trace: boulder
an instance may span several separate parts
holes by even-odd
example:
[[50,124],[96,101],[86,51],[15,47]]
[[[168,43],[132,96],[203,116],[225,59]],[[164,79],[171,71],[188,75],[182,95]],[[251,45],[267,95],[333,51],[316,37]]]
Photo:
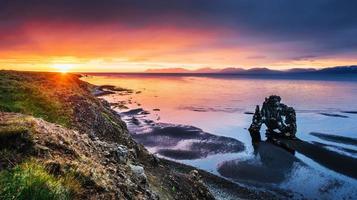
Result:
[[147,183],[147,177],[146,175],[143,167],[138,165],[132,165],[131,163],[130,167],[134,177],[138,182],[143,184]]

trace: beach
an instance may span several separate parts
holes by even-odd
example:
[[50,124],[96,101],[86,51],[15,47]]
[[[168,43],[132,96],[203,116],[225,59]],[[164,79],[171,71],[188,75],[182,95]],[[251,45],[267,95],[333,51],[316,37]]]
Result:
[[[195,167],[249,188],[257,188],[261,190],[273,192],[280,191],[297,199],[323,197],[328,199],[338,195],[348,199],[355,197],[356,178],[355,169],[356,163],[355,126],[353,122],[356,117],[354,113],[355,108],[350,106],[356,94],[354,88],[356,82],[320,81],[252,80],[230,78],[184,77],[177,76],[169,77],[105,75],[85,79],[90,82],[97,84],[111,84],[118,87],[128,88],[130,92],[118,91],[113,94],[108,94],[100,97],[108,101],[114,110],[119,113],[127,125],[134,139],[145,146],[152,153],[160,157]],[[298,140],[293,141],[283,140],[273,142],[264,140],[260,143],[258,148],[254,149],[247,129],[250,122],[255,104],[260,104],[266,96],[273,93],[281,94],[283,101],[289,103],[297,109],[298,124]],[[338,88],[340,94],[336,98],[325,92],[333,88]],[[270,85],[261,87],[250,85],[252,81]],[[342,100],[338,97],[348,91],[350,96]],[[225,88],[227,84],[236,85],[237,89]],[[197,82],[206,82],[206,86],[196,86]],[[261,96],[261,100],[253,100],[258,98],[253,95]],[[294,90],[300,91],[297,97]],[[157,85],[157,79],[162,83]]]

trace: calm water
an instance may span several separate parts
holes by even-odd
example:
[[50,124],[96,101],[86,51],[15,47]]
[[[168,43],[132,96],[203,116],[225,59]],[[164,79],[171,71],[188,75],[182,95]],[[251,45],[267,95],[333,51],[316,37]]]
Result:
[[[262,148],[259,154],[254,153],[249,134],[247,130],[251,122],[252,115],[244,113],[254,111],[255,105],[262,104],[264,98],[272,94],[276,94],[282,96],[282,102],[295,108],[297,112],[298,137],[308,142],[318,144],[329,150],[351,158],[357,159],[357,147],[354,142],[357,136],[357,82],[339,81],[253,79],[234,77],[219,78],[211,77],[150,76],[128,75],[100,75],[84,78],[88,82],[98,85],[108,84],[132,89],[136,92],[130,95],[111,95],[105,98],[112,103],[126,101],[129,109],[140,108],[151,112],[140,119],[149,119],[157,123],[164,123],[190,125],[201,129],[205,132],[216,135],[234,138],[244,143],[245,150],[237,153],[223,153],[211,154],[204,158],[190,159],[180,159],[179,161],[208,171],[246,185],[265,188],[279,188],[293,192],[296,198],[301,194],[308,198],[331,199],[357,199],[357,180],[325,166],[308,156],[298,153],[287,160],[279,161],[280,157],[284,157],[284,152],[272,153],[277,159],[279,172],[272,163],[275,158],[270,158]],[[352,142],[348,142],[314,136],[310,132],[315,132],[352,138]],[[276,173],[272,179],[267,178],[262,180],[254,175],[254,171],[247,171],[244,167],[254,169],[263,176],[272,170]],[[128,125],[131,131],[140,132],[134,125]],[[234,168],[248,175],[242,176],[241,174],[235,175]],[[157,148],[148,145],[149,150],[156,154]],[[230,168],[227,173],[219,170],[222,166]],[[120,113],[127,110],[115,109]],[[278,176],[283,177],[275,181]],[[174,148],[180,148],[179,144]]]

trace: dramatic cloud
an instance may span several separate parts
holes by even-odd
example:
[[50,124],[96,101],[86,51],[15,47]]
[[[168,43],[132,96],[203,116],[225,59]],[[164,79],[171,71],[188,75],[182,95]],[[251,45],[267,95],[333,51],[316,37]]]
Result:
[[219,65],[242,65],[248,67],[258,65],[313,65],[343,62],[347,63],[356,61],[357,51],[357,1],[349,0],[301,0],[297,1],[273,0],[252,1],[247,0],[97,0],[0,0],[0,57],[8,60],[22,58],[51,57],[71,56],[80,59],[120,59],[126,62],[156,65],[178,64],[214,66]]

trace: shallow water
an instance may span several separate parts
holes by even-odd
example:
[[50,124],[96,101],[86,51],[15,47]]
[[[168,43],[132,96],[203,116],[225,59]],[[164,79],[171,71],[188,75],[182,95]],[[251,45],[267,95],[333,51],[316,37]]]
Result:
[[[296,199],[302,195],[307,198],[332,199],[357,199],[357,180],[349,173],[340,172],[337,168],[324,164],[323,159],[329,159],[322,155],[320,160],[308,154],[298,152],[294,155],[269,143],[262,143],[255,152],[248,131],[252,115],[246,112],[254,112],[255,105],[263,103],[264,98],[272,94],[281,95],[283,103],[295,108],[297,112],[298,131],[297,136],[301,139],[321,148],[338,153],[354,164],[357,158],[357,148],[356,144],[357,132],[357,82],[352,81],[296,80],[258,79],[234,77],[154,76],[134,75],[99,75],[84,78],[88,82],[98,85],[108,84],[133,89],[135,93],[128,95],[122,95],[116,94],[103,97],[112,103],[126,100],[128,110],[115,109],[120,113],[131,109],[142,108],[150,113],[130,115],[122,113],[123,119],[127,121],[131,132],[139,134],[154,133],[161,138],[153,145],[146,145],[149,150],[162,156],[167,155],[172,159],[203,169],[237,182],[250,186],[268,188],[281,188],[293,192]],[[244,150],[231,146],[215,151],[203,145],[198,148],[201,154],[186,154],[182,150],[197,150],[197,143],[202,137],[193,136],[181,141],[176,141],[180,136],[157,135],[157,131],[177,124],[188,125],[201,129],[200,134],[223,136],[236,139],[244,144]],[[203,138],[210,143],[210,147],[217,145],[224,145],[225,141],[215,137]],[[162,150],[164,142],[172,145]],[[133,124],[133,117],[137,120]],[[137,135],[138,140],[143,137]],[[179,150],[172,153],[172,149]],[[313,132],[319,134],[309,134]]]

